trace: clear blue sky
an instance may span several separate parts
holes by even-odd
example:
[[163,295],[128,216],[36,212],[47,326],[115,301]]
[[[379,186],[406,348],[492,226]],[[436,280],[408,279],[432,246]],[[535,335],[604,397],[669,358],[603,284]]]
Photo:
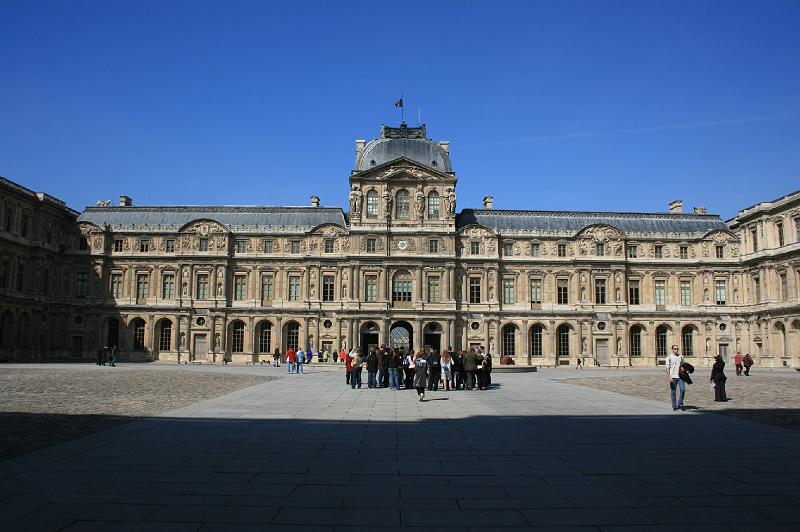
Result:
[[76,208],[128,193],[139,204],[227,204],[306,205],[311,194],[321,195],[323,204],[347,206],[348,177],[354,163],[354,139],[376,137],[381,123],[398,123],[399,114],[392,104],[404,93],[406,120],[415,125],[419,107],[431,138],[451,141],[451,157],[459,179],[459,208],[480,206],[483,195],[494,194],[496,208],[663,211],[670,200],[682,197],[686,206],[703,205],[727,218],[748,205],[780,196],[800,187],[800,1],[617,1],[421,2],[71,1],[1,0],[0,15],[0,174],[35,190],[51,193]]

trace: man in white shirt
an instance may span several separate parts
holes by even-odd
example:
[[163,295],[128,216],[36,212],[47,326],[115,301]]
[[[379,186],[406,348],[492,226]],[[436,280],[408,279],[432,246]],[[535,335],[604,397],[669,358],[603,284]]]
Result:
[[[667,357],[665,363],[665,368],[670,386],[672,406],[673,410],[684,409],[685,384],[680,376],[680,368],[683,361],[681,356],[678,353],[678,345],[672,345],[671,352]],[[680,388],[680,395],[679,400],[676,400],[676,388]]]

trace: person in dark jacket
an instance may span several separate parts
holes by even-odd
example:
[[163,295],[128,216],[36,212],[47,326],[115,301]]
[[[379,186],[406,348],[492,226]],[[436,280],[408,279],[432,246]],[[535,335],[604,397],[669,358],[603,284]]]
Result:
[[753,359],[749,353],[747,353],[743,358],[742,360],[744,368],[744,373],[745,377],[750,375],[750,370],[754,363]]
[[466,375],[465,389],[472,390],[475,383],[475,375],[477,368],[478,360],[474,348],[472,348],[464,354],[463,364]]
[[466,375],[464,370],[463,361],[463,357],[466,351],[462,351],[462,353],[452,352],[453,360],[453,369],[455,381],[455,389],[458,390],[459,388],[464,389],[465,385]]
[[725,362],[723,361],[722,356],[719,354],[715,356],[715,362],[712,369],[710,381],[714,386],[714,400],[718,402],[723,402],[727,401],[725,386],[727,378],[724,373]]
[[435,349],[428,355],[427,359],[429,368],[429,374],[427,388],[429,390],[438,391],[438,386],[441,379],[441,357]]
[[378,356],[375,350],[371,350],[368,355],[366,361],[367,370],[368,374],[368,388],[378,388],[377,382],[378,360]]
[[492,357],[492,355],[487,353],[485,360],[484,375],[484,379],[485,387],[488,388],[491,386]]
[[427,385],[428,373],[428,363],[422,351],[416,353],[414,360],[415,369],[414,378],[414,386],[418,394],[419,401],[424,401],[426,385]]

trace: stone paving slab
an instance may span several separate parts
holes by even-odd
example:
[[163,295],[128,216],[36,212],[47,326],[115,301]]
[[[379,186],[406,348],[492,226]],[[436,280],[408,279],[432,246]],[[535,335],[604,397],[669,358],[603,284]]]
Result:
[[[420,403],[412,391],[350,390],[340,372],[310,370],[304,375],[278,375],[267,368],[202,368],[188,370],[203,375],[252,373],[274,379],[32,453],[0,462],[0,530],[331,530],[563,530],[788,530],[796,528],[800,472],[798,431],[702,412],[672,412],[667,397],[657,401],[559,382],[570,373],[503,374],[492,391],[429,392],[430,401]],[[166,366],[156,371],[179,371]]]

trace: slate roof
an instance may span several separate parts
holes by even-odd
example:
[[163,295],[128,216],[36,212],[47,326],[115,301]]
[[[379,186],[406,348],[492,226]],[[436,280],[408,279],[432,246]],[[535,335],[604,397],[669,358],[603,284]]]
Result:
[[661,236],[667,238],[697,238],[715,230],[729,230],[727,225],[716,215],[673,214],[661,213],[633,213],[505,210],[485,209],[464,209],[456,219],[457,229],[473,224],[482,225],[500,234],[513,235],[557,236],[571,237],[591,225],[601,224],[615,227],[630,237],[638,236],[643,237]]
[[219,222],[235,232],[305,232],[316,226],[327,223],[346,226],[345,216],[340,207],[270,207],[248,206],[179,206],[141,207],[131,206],[129,207],[88,207],[78,218],[78,222],[89,222],[102,227],[107,223],[114,232],[176,232],[187,223],[201,219],[209,219]]
[[442,172],[452,172],[449,153],[436,142],[432,141],[426,137],[426,129],[424,125],[413,128],[407,128],[404,123],[400,128],[382,127],[380,137],[367,143],[357,159],[356,164],[356,171],[368,170],[401,157],[406,157],[419,163]]

